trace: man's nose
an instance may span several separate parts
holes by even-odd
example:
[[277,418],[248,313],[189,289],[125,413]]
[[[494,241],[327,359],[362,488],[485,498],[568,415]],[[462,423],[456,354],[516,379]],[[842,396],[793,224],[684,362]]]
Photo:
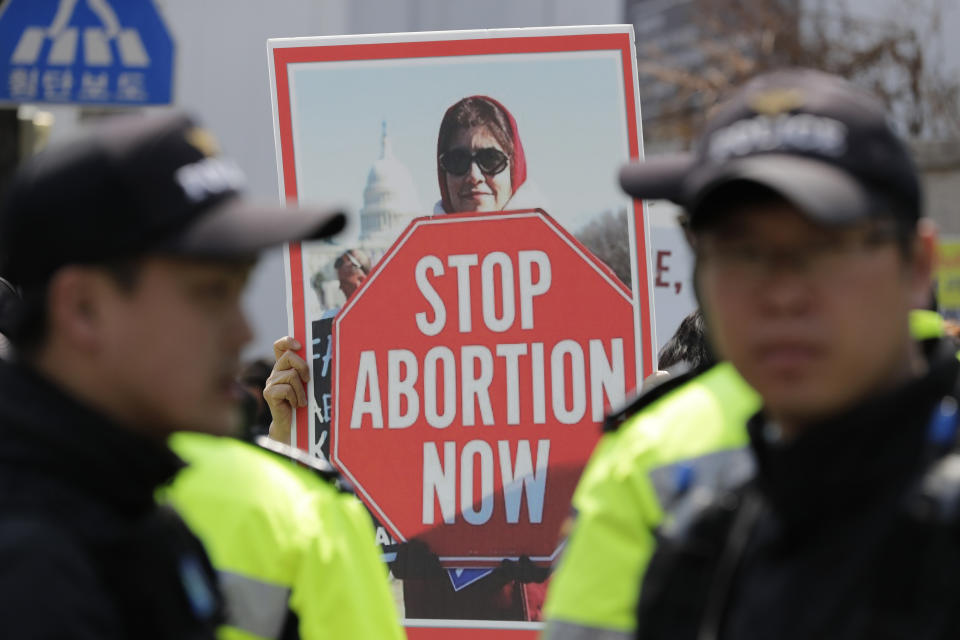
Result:
[[781,314],[801,315],[809,309],[813,295],[813,288],[808,272],[809,266],[801,256],[789,255],[782,255],[768,262],[766,274],[757,294],[759,300],[769,312]]

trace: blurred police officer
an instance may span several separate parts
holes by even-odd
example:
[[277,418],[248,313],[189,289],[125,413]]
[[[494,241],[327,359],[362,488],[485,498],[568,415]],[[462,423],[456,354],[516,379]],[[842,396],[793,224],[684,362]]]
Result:
[[258,251],[284,241],[328,236],[344,226],[343,214],[320,211],[259,210],[244,203],[237,194],[243,178],[236,166],[216,156],[212,137],[183,115],[115,120],[61,148],[41,154],[18,172],[0,214],[0,275],[18,291],[0,306],[0,329],[14,344],[17,362],[0,365],[0,629],[10,638],[210,638],[223,608],[203,549],[173,511],[155,506],[154,490],[172,477],[183,464],[165,445],[167,435],[181,428],[226,435],[238,426],[237,360],[251,333],[240,307],[241,294]]
[[840,78],[804,69],[763,74],[743,87],[713,114],[692,155],[633,165],[621,174],[622,185],[637,198],[670,198],[684,207],[696,260],[695,283],[715,352],[731,362],[762,398],[763,409],[748,421],[749,450],[725,459],[722,473],[679,461],[664,488],[666,513],[642,588],[638,619],[639,638],[954,638],[960,630],[960,544],[957,537],[960,456],[955,455],[959,363],[951,347],[938,340],[918,343],[910,337],[908,311],[924,304],[932,273],[934,233],[922,220],[919,178],[906,148],[889,127],[882,105]]

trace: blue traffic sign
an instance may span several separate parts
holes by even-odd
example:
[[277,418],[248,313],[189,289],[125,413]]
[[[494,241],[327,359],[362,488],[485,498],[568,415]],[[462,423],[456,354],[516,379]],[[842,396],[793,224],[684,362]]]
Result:
[[174,47],[173,42],[152,0],[8,0],[0,15],[0,102],[44,102],[119,105],[164,104],[171,102],[172,90]]

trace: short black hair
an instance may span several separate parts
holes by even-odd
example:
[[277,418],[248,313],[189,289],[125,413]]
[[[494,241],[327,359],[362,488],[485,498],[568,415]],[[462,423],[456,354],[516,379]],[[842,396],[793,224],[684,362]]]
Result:
[[259,358],[247,362],[242,365],[237,379],[243,384],[258,387],[261,391],[265,388],[267,380],[272,372],[273,367],[273,363],[265,358]]
[[699,370],[704,369],[714,364],[715,360],[710,351],[707,343],[705,325],[702,312],[697,309],[684,318],[675,333],[659,352],[658,359],[658,368],[667,369],[684,362],[691,370]]

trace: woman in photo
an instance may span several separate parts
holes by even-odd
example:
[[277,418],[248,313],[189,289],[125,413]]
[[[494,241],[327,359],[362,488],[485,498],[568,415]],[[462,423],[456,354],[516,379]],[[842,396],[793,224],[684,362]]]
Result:
[[505,209],[526,209],[543,204],[531,202],[530,186],[526,181],[527,171],[525,154],[514,117],[500,102],[487,96],[475,95],[461,99],[447,110],[441,122],[437,148],[437,167],[441,200],[435,204],[434,213],[501,211]]

